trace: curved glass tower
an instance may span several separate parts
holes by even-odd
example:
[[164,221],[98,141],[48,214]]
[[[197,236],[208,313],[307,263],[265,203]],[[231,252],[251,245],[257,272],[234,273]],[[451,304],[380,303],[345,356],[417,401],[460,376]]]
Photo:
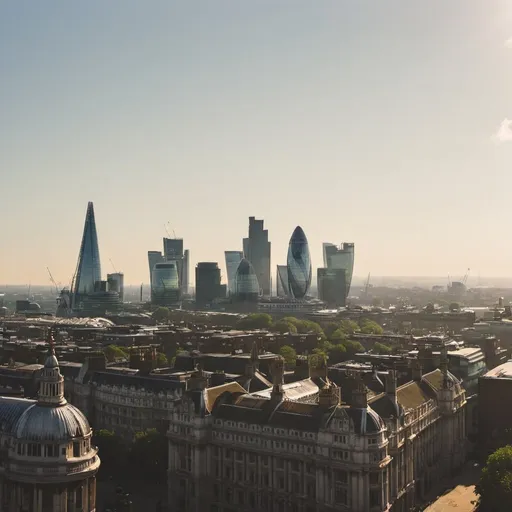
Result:
[[248,260],[244,258],[240,262],[236,271],[234,289],[234,296],[237,300],[244,301],[257,301],[258,299],[260,289],[256,273],[252,265]]
[[168,261],[166,262],[156,263],[153,269],[152,276],[151,291],[152,301],[154,304],[165,305],[170,305],[179,302],[180,296],[180,285],[177,265],[175,261]]
[[311,284],[312,274],[312,268],[308,243],[305,233],[301,227],[297,225],[290,239],[287,261],[288,273],[288,281],[290,294],[293,298],[302,299],[307,293]]
[[225,251],[226,273],[227,273],[228,289],[230,295],[234,293],[236,272],[240,263],[243,258],[243,251]]
[[74,281],[73,292],[75,299],[75,305],[82,301],[80,297],[94,292],[95,287],[95,283],[101,280],[101,268],[98,241],[93,203],[89,202],[88,204],[82,239]]

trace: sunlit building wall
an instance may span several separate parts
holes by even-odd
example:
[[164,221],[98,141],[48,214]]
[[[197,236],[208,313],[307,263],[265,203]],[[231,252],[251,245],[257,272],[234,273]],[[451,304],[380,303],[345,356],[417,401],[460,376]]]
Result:
[[235,286],[235,279],[237,270],[240,263],[243,258],[243,251],[225,251],[226,272],[227,276],[228,287],[228,291],[231,296],[234,292]]
[[277,265],[276,280],[276,293],[278,297],[290,297],[290,291],[288,281],[288,269],[287,265]]

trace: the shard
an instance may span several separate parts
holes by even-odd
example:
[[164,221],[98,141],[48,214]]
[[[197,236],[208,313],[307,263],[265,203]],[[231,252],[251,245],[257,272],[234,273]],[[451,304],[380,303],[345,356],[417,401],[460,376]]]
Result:
[[101,268],[98,241],[95,219],[93,203],[89,201],[86,215],[83,234],[73,286],[74,306],[78,305],[83,297],[94,292],[95,288],[95,283],[101,280]]

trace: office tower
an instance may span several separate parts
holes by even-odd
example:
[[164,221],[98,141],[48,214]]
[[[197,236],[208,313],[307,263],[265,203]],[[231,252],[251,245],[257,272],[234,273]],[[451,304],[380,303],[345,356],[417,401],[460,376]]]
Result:
[[236,301],[247,302],[254,302],[258,300],[260,290],[261,290],[255,270],[249,261],[244,258],[241,261],[237,269],[235,280],[234,292],[233,296]]
[[190,256],[189,249],[185,249],[183,255],[183,261],[182,270],[183,274],[181,284],[181,289],[182,295],[188,295],[189,291],[189,276]]
[[151,299],[152,303],[164,306],[174,305],[180,302],[180,292],[178,272],[176,262],[172,261],[163,261],[165,262],[156,263],[153,269],[152,275],[151,292]]
[[346,272],[345,276],[346,280],[346,296],[348,296],[351,284],[354,264],[354,243],[343,243],[338,247],[331,243],[323,243],[323,249],[324,267],[330,269],[344,269]]
[[164,261],[163,254],[159,251],[148,251],[148,259],[150,275],[150,279],[151,297],[152,295],[153,271],[154,268],[157,263],[160,263]]
[[196,303],[200,305],[205,305],[210,304],[223,295],[225,296],[225,290],[221,285],[221,272],[217,262],[201,262],[196,265],[195,274]]
[[83,234],[76,270],[72,286],[72,291],[74,298],[74,307],[79,305],[84,296],[94,291],[95,282],[101,280],[101,268],[98,241],[95,219],[93,203],[89,201],[87,209]]
[[243,258],[243,251],[225,251],[226,271],[227,274],[228,288],[229,295],[232,295],[234,291],[235,281],[236,272],[240,263]]
[[288,280],[288,269],[287,265],[277,265],[277,273],[276,277],[277,289],[277,297],[290,297],[290,292]]
[[290,291],[290,295],[294,298],[301,299],[307,294],[311,283],[312,273],[312,269],[308,243],[305,233],[301,227],[297,225],[290,239],[287,261],[288,273],[288,283]]
[[113,273],[107,274],[108,290],[112,292],[116,292],[119,294],[119,298],[120,302],[124,302],[124,274],[120,272]]
[[[175,261],[177,265],[179,279],[180,285],[180,289],[183,294],[188,292],[189,279],[188,272],[188,260],[189,256],[188,251],[184,251],[184,243],[183,239],[173,238],[163,238],[164,259],[167,261]],[[187,253],[185,257],[185,252]]]
[[317,276],[318,298],[326,303],[329,307],[341,307],[345,306],[347,293],[346,290],[346,279],[345,281],[346,271],[343,269],[337,269],[317,268]]
[[249,217],[249,233],[248,238],[243,238],[243,244],[244,258],[250,262],[256,274],[262,295],[271,295],[271,244],[268,239],[268,230],[264,229],[264,220],[255,220],[255,217]]

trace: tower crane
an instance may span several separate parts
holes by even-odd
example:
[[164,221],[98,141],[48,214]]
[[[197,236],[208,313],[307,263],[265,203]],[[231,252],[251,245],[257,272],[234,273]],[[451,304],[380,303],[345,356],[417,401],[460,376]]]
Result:
[[370,274],[369,272],[367,279],[365,283],[364,292],[365,297],[369,296],[368,295],[368,292],[370,284]]
[[118,273],[116,268],[112,261],[113,260],[109,258],[109,260],[113,268],[115,273],[117,274]]
[[59,291],[59,287],[57,283],[53,277],[49,268],[48,266],[47,268],[47,272],[48,272],[51,283],[55,286],[56,292],[58,295]]
[[466,273],[462,279],[461,278],[461,282],[465,285],[466,285],[470,272],[470,268],[468,268]]

